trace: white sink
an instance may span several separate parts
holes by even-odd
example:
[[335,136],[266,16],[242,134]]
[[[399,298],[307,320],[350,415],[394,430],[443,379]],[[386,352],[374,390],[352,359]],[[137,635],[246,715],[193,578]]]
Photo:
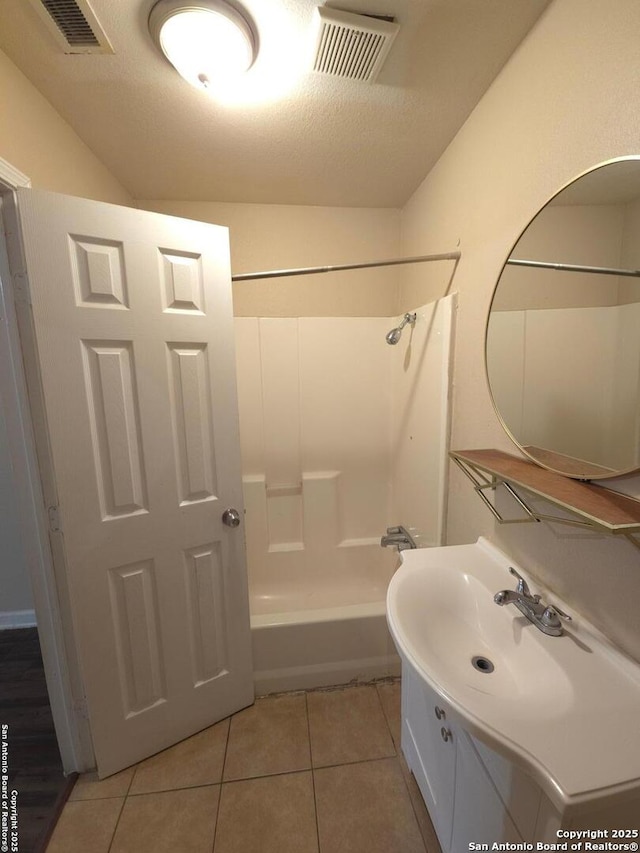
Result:
[[[476,544],[402,551],[402,564],[390,583],[387,599],[387,616],[390,630],[403,661],[414,668],[453,708],[468,731],[529,770],[558,805],[567,806],[606,793],[619,795],[640,785],[640,668],[610,646],[606,639],[575,612],[562,637],[546,636],[512,605],[498,607],[492,599],[497,590],[514,588],[514,579],[507,568],[517,565],[481,537]],[[488,660],[494,667],[492,672],[475,669],[471,660],[477,657]],[[571,613],[571,607],[543,591],[543,599]]]

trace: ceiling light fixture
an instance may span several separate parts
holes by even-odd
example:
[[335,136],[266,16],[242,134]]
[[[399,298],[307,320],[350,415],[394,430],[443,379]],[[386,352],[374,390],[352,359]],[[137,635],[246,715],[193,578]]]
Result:
[[153,39],[169,61],[184,79],[197,88],[204,89],[217,86],[249,69],[256,58],[258,43],[257,33],[251,20],[239,7],[223,0],[202,0],[198,2],[188,3],[183,0],[159,0],[152,9],[149,18],[149,29]]

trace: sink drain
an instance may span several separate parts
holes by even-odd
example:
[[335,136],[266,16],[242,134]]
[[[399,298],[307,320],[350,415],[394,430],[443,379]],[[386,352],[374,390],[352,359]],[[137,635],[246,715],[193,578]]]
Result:
[[482,673],[488,674],[494,671],[494,665],[488,658],[481,656],[474,656],[471,661],[473,667],[477,670]]

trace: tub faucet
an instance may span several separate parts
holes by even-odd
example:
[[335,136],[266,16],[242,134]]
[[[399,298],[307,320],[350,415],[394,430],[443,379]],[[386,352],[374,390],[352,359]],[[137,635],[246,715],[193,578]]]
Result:
[[494,597],[494,602],[500,606],[508,604],[514,604],[526,618],[545,634],[552,636],[562,636],[563,628],[560,621],[560,617],[570,621],[571,617],[556,606],[543,603],[540,595],[532,595],[526,581],[514,568],[510,567],[509,572],[519,579],[515,590],[503,590],[496,593]]
[[398,552],[408,549],[414,549],[417,547],[414,540],[405,528],[401,526],[387,527],[387,533],[381,537],[381,547],[393,547],[397,548]]

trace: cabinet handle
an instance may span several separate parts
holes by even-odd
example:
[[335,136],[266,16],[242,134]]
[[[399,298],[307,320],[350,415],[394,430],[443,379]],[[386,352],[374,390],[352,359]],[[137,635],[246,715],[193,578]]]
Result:
[[441,731],[441,735],[444,741],[446,742],[452,739],[452,734],[450,730],[442,726]]
[[438,706],[435,706],[435,715],[438,720],[442,720],[446,718],[446,716],[445,711]]

